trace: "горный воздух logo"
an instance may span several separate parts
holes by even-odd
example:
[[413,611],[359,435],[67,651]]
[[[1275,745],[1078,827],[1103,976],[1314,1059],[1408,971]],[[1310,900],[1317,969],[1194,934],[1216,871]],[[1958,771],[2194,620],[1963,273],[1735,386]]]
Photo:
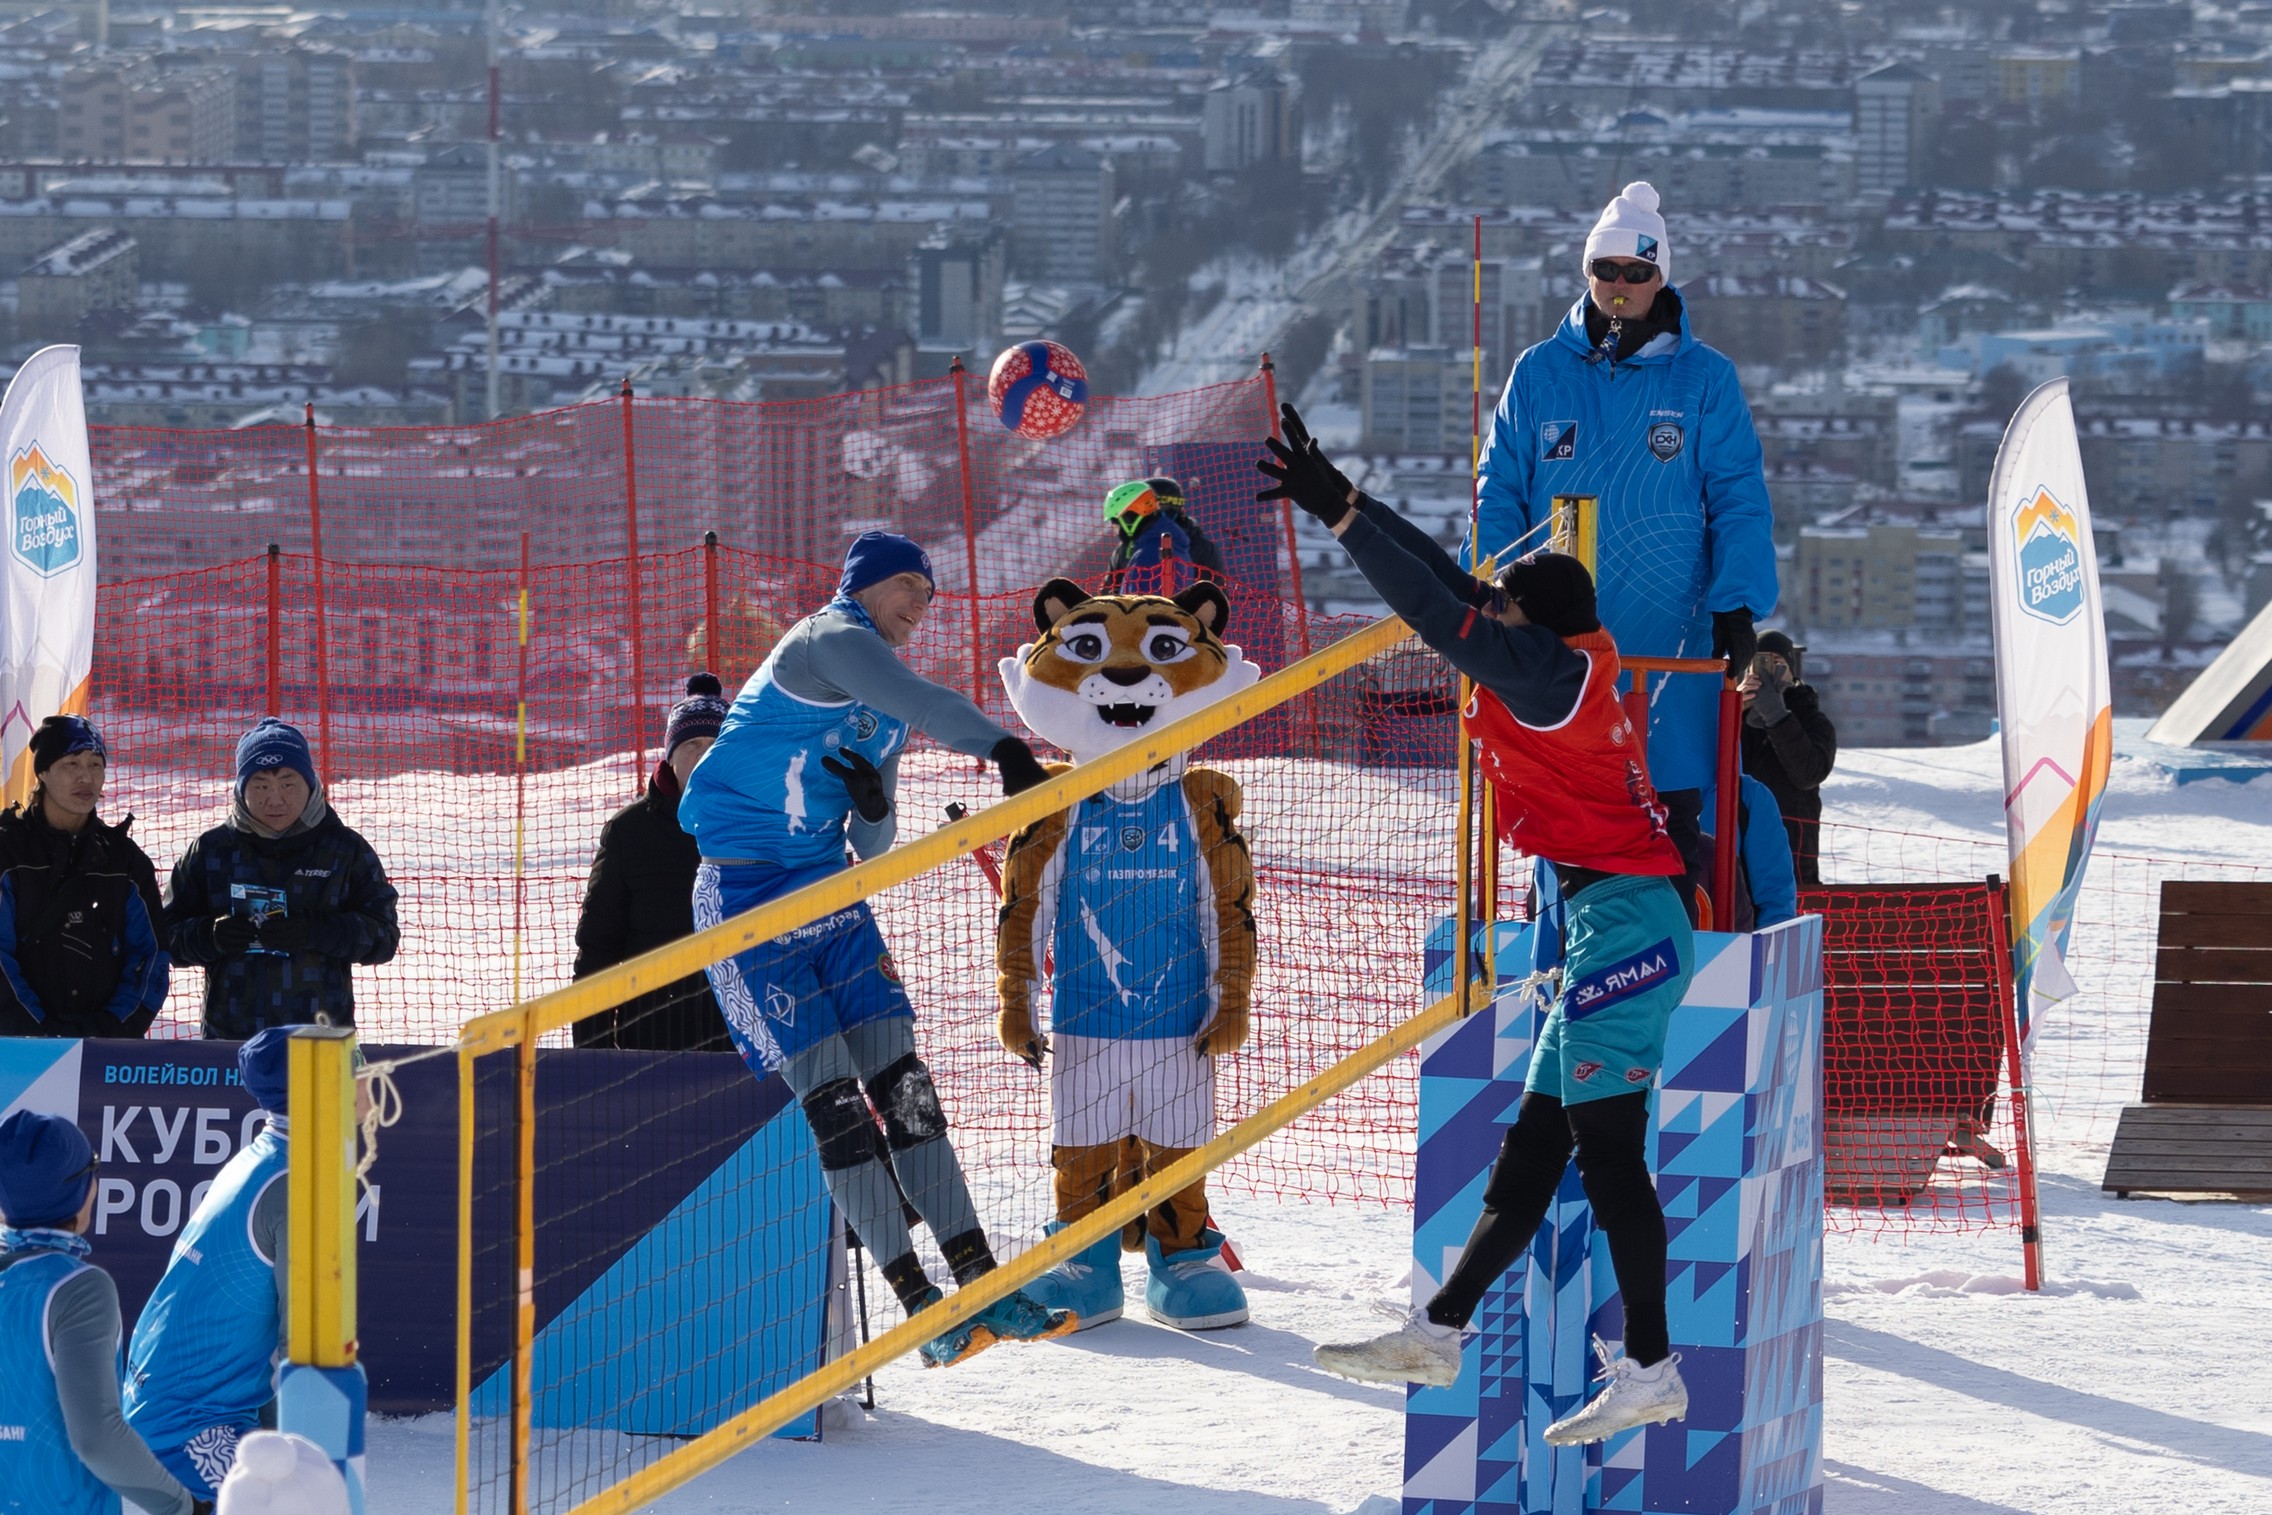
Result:
[[2040,485],[2032,497],[2018,508],[2013,519],[2014,540],[2017,550],[2019,607],[2022,611],[2058,625],[2071,620],[2082,608],[2084,596],[2084,569],[2079,524],[2071,512]]
[[10,458],[8,473],[8,543],[14,556],[42,577],[51,577],[78,564],[82,554],[80,486],[68,473],[50,461],[36,441]]

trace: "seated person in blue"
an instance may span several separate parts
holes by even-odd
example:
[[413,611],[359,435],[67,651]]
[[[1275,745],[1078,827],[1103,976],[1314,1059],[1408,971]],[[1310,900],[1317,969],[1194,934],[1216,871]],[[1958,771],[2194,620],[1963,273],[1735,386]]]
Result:
[[212,1508],[169,1474],[121,1416],[119,1373],[120,1311],[116,1285],[103,1269],[87,1261],[92,1249],[85,1233],[93,1215],[97,1164],[90,1143],[71,1121],[22,1109],[0,1123],[0,1365],[0,1510],[10,1515],[118,1515],[123,1500],[153,1515],[208,1515]]
[[240,1437],[259,1427],[264,1409],[274,1398],[273,1372],[288,1315],[287,1111],[289,1028],[271,1028],[244,1043],[237,1056],[241,1083],[269,1119],[263,1129],[222,1167],[178,1237],[167,1266],[143,1310],[130,1340],[125,1404],[127,1420],[178,1478],[200,1497],[213,1498],[230,1468]]
[[[895,792],[901,756],[912,730],[998,765],[1005,793],[1016,793],[1048,777],[1026,744],[996,724],[966,697],[915,674],[899,657],[926,617],[936,586],[928,556],[908,538],[872,531],[854,541],[831,602],[790,629],[735,699],[714,744],[689,775],[677,816],[701,851],[693,898],[696,927],[702,930],[845,869],[847,841],[865,859],[886,851],[896,836]],[[736,1048],[760,1077],[779,1072],[802,1103],[832,1199],[875,1258],[911,1317],[941,1297],[915,1252],[903,1206],[909,1202],[929,1227],[958,1283],[965,1286],[997,1265],[947,1134],[946,1117],[916,1045],[913,1008],[868,906],[863,901],[708,968]],[[1069,1333],[1077,1320],[1015,1291],[921,1349],[931,1366],[958,1362],[1001,1340],[1032,1340]]]
[[[1779,806],[1772,792],[1759,780],[1745,773],[1741,778],[1738,812],[1740,846],[1737,853],[1735,917],[1732,923],[1715,924],[1716,929],[1742,931],[1764,930],[1798,915],[1796,868]],[[1713,840],[1717,811],[1716,781],[1703,787],[1701,816],[1707,841]]]

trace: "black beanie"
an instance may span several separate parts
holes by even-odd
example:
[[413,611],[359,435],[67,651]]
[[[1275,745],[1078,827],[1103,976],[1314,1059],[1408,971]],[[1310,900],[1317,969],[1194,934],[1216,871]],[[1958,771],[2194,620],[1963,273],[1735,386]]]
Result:
[[85,718],[77,715],[57,714],[46,717],[34,731],[28,742],[35,775],[41,774],[63,758],[91,751],[107,760],[107,747],[98,730]]
[[1530,621],[1566,638],[1600,630],[1593,579],[1580,559],[1570,555],[1542,549],[1515,561],[1500,575],[1498,586]]
[[667,721],[663,756],[666,762],[679,744],[689,739],[716,738],[730,708],[724,698],[721,681],[712,673],[705,671],[691,675],[685,684],[686,697],[672,707]]

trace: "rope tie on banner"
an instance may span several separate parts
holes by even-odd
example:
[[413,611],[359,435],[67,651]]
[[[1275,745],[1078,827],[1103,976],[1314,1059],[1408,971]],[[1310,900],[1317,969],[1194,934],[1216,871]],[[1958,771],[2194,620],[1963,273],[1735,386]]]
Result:
[[368,1189],[368,1175],[378,1157],[378,1133],[397,1124],[403,1114],[403,1100],[393,1075],[399,1068],[445,1056],[454,1056],[457,1050],[453,1045],[366,1064],[357,1071],[357,1078],[367,1096],[367,1106],[359,1122],[360,1139],[355,1171],[356,1180],[362,1188]]

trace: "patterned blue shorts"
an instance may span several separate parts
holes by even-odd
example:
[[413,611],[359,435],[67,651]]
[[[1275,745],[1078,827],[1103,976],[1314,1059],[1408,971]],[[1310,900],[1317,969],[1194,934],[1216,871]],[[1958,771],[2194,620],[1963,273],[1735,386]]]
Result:
[[[869,907],[863,901],[711,966],[706,970],[732,1037],[745,1062],[762,1075],[772,1073],[792,1056],[855,1024],[914,1012]],[[698,868],[694,898],[696,928],[708,928],[781,893],[782,874],[765,866],[704,863]]]

